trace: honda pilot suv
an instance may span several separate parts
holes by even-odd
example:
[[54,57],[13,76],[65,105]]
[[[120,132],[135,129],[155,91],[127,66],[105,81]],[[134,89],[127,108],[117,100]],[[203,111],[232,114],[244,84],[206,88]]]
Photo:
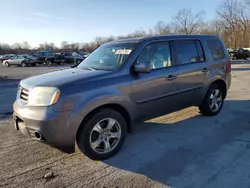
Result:
[[90,158],[96,160],[101,160],[109,158],[118,152],[123,144],[127,133],[132,131],[135,124],[159,116],[192,106],[197,106],[202,114],[209,116],[213,116],[219,113],[223,107],[223,103],[231,83],[231,63],[226,49],[221,39],[217,36],[203,35],[176,35],[171,36],[160,36],[119,40],[103,44],[92,53],[76,67],[56,71],[30,77],[21,81],[19,85],[16,100],[13,104],[15,128],[28,137],[41,141],[58,148],[70,148],[75,149],[75,142],[80,150]]

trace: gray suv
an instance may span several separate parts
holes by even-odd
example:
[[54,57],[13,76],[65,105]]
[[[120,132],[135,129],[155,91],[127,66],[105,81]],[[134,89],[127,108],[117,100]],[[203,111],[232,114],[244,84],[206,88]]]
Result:
[[116,154],[123,144],[127,132],[131,132],[136,123],[192,106],[198,106],[201,113],[210,116],[218,114],[222,108],[224,100],[231,83],[231,63],[226,49],[221,39],[217,36],[203,35],[176,35],[171,36],[160,36],[119,40],[103,44],[92,53],[80,64],[74,68],[69,68],[27,78],[21,81],[18,90],[16,100],[13,107],[15,111],[13,115],[16,129],[21,131],[26,136],[46,143],[52,146],[63,149],[70,148],[74,151],[76,142],[80,150],[90,158],[96,160],[106,159]]

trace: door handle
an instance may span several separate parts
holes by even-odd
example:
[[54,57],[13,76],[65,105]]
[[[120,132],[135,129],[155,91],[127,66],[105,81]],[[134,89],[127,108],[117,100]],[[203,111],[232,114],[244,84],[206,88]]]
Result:
[[208,69],[207,68],[203,68],[202,71],[204,73],[208,72]]
[[166,80],[171,81],[177,78],[177,76],[171,75],[169,75],[166,79]]

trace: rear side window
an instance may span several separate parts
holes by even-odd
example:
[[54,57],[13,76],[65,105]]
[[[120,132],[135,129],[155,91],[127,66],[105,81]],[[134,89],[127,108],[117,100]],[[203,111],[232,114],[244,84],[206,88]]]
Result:
[[177,62],[180,65],[188,64],[193,63],[197,63],[205,61],[203,51],[200,42],[196,40],[185,40],[181,41],[175,41],[173,42],[174,46],[174,51]]
[[225,58],[224,48],[220,41],[215,39],[211,39],[207,41],[208,45],[209,48],[211,53],[214,60],[223,59]]

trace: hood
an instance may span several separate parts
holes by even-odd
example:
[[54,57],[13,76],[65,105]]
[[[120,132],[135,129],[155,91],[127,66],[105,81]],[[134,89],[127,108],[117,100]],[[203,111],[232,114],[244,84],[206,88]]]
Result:
[[93,77],[99,75],[105,74],[109,73],[107,71],[99,70],[87,70],[72,68],[68,68],[70,69],[63,69],[45,73],[29,77],[21,81],[21,83],[30,87],[39,86],[48,86],[59,87],[62,85],[70,83],[80,82],[84,80],[85,79]]

